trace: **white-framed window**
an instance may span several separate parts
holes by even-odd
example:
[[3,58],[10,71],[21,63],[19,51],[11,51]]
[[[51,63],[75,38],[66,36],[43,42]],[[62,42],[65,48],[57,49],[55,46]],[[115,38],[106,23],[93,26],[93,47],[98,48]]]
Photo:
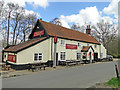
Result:
[[89,46],[89,43],[87,43],[87,46]]
[[38,61],[42,60],[42,53],[34,53],[34,61]]
[[61,40],[60,44],[63,45],[65,45],[65,40]]
[[97,48],[97,45],[95,43],[94,47]]
[[65,52],[61,52],[60,55],[60,60],[65,60]]
[[81,53],[77,53],[77,60],[80,60],[81,58]]
[[78,47],[81,47],[81,43],[78,43]]

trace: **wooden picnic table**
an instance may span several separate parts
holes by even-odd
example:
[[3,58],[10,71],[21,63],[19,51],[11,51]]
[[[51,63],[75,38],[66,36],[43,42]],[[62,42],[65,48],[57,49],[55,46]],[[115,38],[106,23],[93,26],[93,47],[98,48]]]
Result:
[[45,71],[45,68],[48,66],[44,64],[46,64],[46,62],[39,62],[37,63],[29,63],[28,66],[28,70],[30,70],[31,69],[33,73],[35,70],[40,70],[42,67]]
[[62,66],[64,65],[69,66],[77,65],[81,63],[81,61],[79,60],[63,60],[65,61],[60,61]]

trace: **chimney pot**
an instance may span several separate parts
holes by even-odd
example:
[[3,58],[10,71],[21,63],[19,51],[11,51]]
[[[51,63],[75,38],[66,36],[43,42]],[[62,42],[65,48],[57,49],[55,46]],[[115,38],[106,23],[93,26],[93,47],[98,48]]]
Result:
[[91,32],[90,25],[87,25],[86,34],[89,34],[90,36]]
[[87,29],[90,29],[90,25],[87,25]]

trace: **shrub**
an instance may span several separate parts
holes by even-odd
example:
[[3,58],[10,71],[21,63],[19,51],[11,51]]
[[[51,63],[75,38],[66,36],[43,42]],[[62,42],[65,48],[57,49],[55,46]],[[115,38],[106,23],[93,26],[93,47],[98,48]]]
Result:
[[114,54],[113,55],[114,58],[118,58],[118,55]]
[[113,78],[107,82],[106,81],[106,85],[108,85],[114,88],[118,88],[120,85],[120,79],[117,78]]

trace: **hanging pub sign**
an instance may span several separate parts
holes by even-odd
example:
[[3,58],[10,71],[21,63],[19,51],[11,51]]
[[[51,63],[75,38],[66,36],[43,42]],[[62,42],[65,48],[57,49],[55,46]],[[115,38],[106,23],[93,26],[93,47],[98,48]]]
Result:
[[57,37],[55,35],[54,39],[54,43],[57,43]]
[[16,63],[16,55],[12,55],[8,54],[8,61]]
[[66,44],[66,49],[77,49],[77,45],[70,44]]
[[44,35],[44,30],[40,31],[34,32],[34,37]]

